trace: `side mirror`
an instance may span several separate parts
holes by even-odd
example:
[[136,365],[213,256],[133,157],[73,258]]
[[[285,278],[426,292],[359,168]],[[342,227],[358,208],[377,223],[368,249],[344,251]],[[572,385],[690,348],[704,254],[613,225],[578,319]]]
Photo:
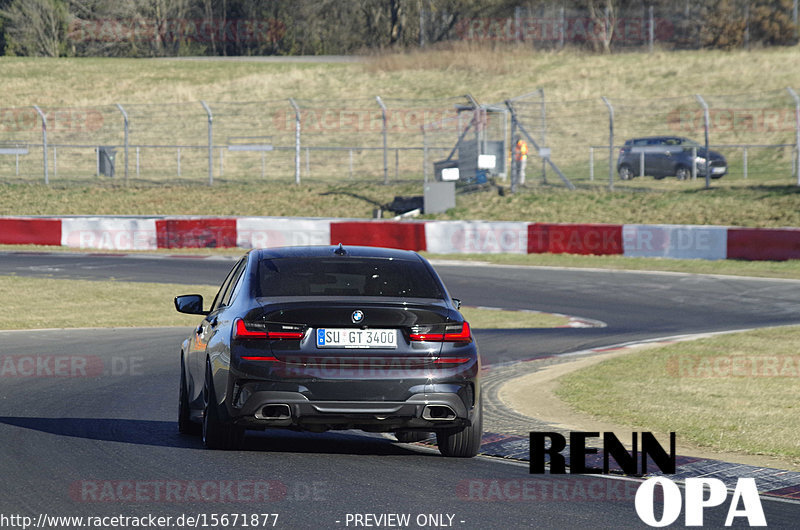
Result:
[[462,302],[460,299],[456,298],[452,298],[452,302],[454,303],[457,310],[460,310]]
[[174,304],[177,311],[183,313],[201,315],[208,315],[210,311],[203,311],[203,297],[200,295],[192,294],[190,295],[186,295],[176,296],[174,299]]

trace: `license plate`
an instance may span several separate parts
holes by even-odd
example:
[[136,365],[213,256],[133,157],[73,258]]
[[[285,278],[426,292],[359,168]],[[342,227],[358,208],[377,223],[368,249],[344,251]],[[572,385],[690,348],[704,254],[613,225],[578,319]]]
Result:
[[321,328],[317,329],[316,342],[318,348],[397,348],[397,330],[375,329]]
[[723,173],[725,170],[725,168],[721,167],[713,167],[712,169],[712,173]]

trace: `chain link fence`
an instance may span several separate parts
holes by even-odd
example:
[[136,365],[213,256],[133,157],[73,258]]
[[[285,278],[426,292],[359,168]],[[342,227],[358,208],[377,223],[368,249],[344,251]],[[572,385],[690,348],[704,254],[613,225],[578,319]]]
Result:
[[[620,180],[617,164],[621,148],[627,140],[653,136],[686,137],[725,156],[729,170],[716,186],[787,185],[798,182],[798,146],[800,142],[800,98],[790,89],[746,94],[712,95],[693,94],[671,98],[629,99],[606,97],[561,102],[540,89],[502,102],[481,105],[471,95],[432,99],[359,98],[340,100],[297,99],[250,102],[192,102],[168,104],[120,104],[85,107],[24,107],[0,109],[0,180],[57,183],[123,182],[128,183],[195,183],[275,181],[281,183],[319,182],[387,182],[440,180],[442,168],[459,167],[464,181],[478,183],[491,179],[512,185],[603,186],[660,186],[634,163],[632,180]],[[531,147],[524,172],[514,172],[513,147],[518,138],[524,138]],[[689,186],[706,184],[694,170]],[[485,154],[491,158],[491,166],[481,166]]]

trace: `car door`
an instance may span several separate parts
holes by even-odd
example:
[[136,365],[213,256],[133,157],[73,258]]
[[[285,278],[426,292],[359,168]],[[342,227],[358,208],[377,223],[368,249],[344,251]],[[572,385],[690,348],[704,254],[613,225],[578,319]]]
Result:
[[197,328],[196,328],[189,354],[189,360],[193,383],[193,387],[190,391],[192,396],[196,396],[201,391],[205,374],[205,362],[208,345],[217,329],[221,312],[228,304],[245,267],[246,261],[243,257],[232,268],[223,282],[211,306],[209,313]]
[[663,138],[662,158],[660,162],[660,167],[658,168],[659,176],[670,176],[675,175],[675,171],[677,166],[683,163],[683,154],[684,148],[679,138]]
[[650,138],[648,142],[646,161],[646,174],[659,178],[669,174],[669,168],[671,164],[671,148],[663,138]]

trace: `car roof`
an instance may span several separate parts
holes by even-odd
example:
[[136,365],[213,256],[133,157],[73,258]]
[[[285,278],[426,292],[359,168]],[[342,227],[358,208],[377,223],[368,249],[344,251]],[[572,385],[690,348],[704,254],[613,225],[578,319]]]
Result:
[[668,139],[685,140],[689,140],[688,138],[670,135],[666,135],[662,136],[658,136],[636,137],[626,141],[631,142],[639,140],[664,140]]
[[296,258],[307,259],[331,257],[354,257],[365,258],[398,259],[422,261],[421,256],[415,252],[411,251],[377,247],[341,245],[277,247],[253,250],[258,260],[265,259]]

